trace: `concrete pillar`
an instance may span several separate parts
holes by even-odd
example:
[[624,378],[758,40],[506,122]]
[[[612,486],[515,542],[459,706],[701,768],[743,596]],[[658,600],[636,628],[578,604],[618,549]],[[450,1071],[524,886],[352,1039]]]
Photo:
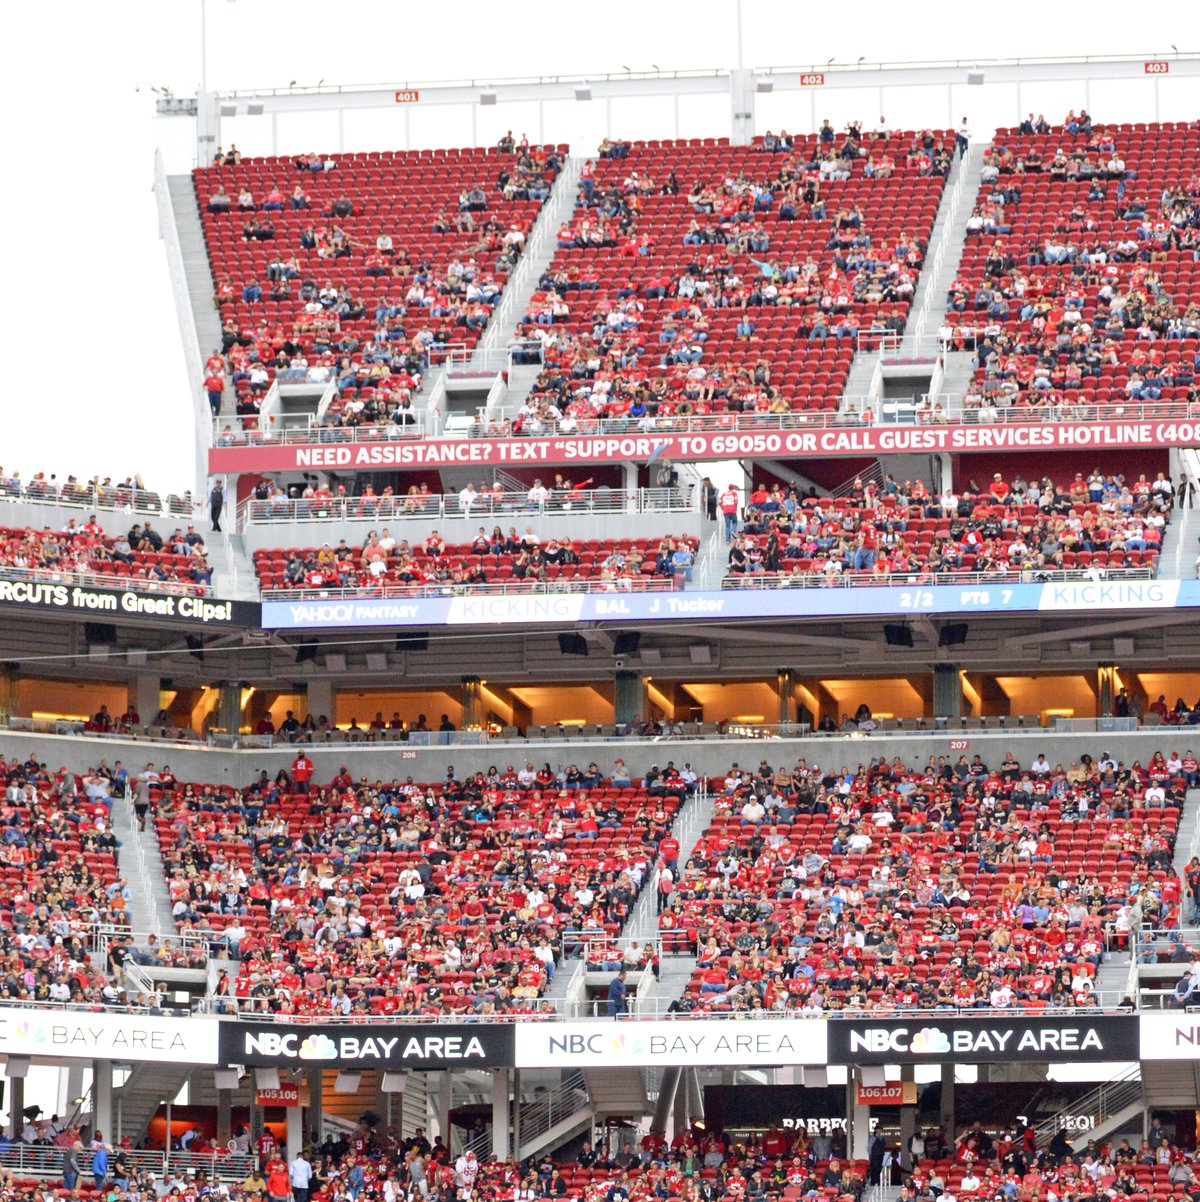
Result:
[[477,676],[462,676],[461,681],[461,700],[462,710],[461,729],[466,730],[479,728],[483,722],[481,691],[481,678]]
[[870,1153],[871,1125],[871,1112],[869,1106],[855,1104],[852,1108],[852,1113],[847,1136],[848,1157],[857,1160],[866,1160]]
[[932,457],[935,464],[935,476],[934,483],[936,487],[933,491],[938,492],[943,491],[948,484],[953,481],[953,460],[951,455],[947,452],[937,454]]
[[217,726],[230,735],[238,735],[241,724],[241,688],[237,682],[222,682],[219,688],[217,711]]
[[111,1144],[113,1136],[113,1070],[111,1061],[93,1061],[92,1101],[93,1105],[93,1129],[102,1131],[106,1142]]
[[7,1082],[9,1093],[9,1136],[14,1141],[20,1141],[23,1126],[23,1118],[22,1113],[25,1103],[24,1078],[9,1078]]
[[0,720],[6,720],[14,714],[16,699],[16,685],[18,677],[16,664],[5,663],[0,665]]
[[[916,1120],[917,1110],[915,1106],[904,1105],[900,1106],[899,1131],[901,1164],[904,1169],[912,1169],[909,1153],[909,1142],[916,1130]],[[914,1067],[910,1065],[901,1065],[901,1081],[906,1083],[915,1081]]]
[[286,1121],[286,1135],[287,1157],[289,1162],[303,1150],[303,1112],[301,1106],[285,1107]]
[[212,92],[202,91],[197,98],[196,137],[196,165],[203,167],[211,163],[217,148],[221,145],[220,128],[220,97]]
[[451,1131],[450,1114],[453,1102],[453,1077],[450,1071],[443,1071],[438,1074],[438,1087],[436,1097],[436,1130],[448,1148],[451,1142]]
[[324,715],[329,717],[331,724],[334,720],[334,682],[329,679],[310,679],[307,685],[307,713],[317,719]]
[[680,1131],[678,1118],[673,1119],[673,1105],[682,1069],[676,1066],[664,1067],[657,1101],[651,1122],[652,1127],[666,1134],[668,1121],[672,1122],[672,1137]]
[[635,671],[622,670],[615,673],[614,708],[614,721],[619,725],[643,716],[645,712],[645,687],[642,675]]
[[961,716],[963,699],[962,684],[957,664],[935,664],[933,670],[933,717],[957,718]]
[[520,1118],[521,1086],[521,1069],[512,1069],[512,1097],[511,1116],[512,1138],[512,1154],[519,1162],[522,1158],[521,1153],[521,1142],[522,1138]]
[[227,1147],[232,1136],[231,1112],[232,1108],[232,1091],[225,1089],[217,1089],[217,1133],[216,1138],[218,1147],[223,1149]]
[[705,1117],[703,1093],[699,1081],[698,1070],[694,1067],[685,1070],[687,1089],[689,1119],[690,1123]]
[[634,462],[627,462],[622,464],[623,490],[628,500],[627,508],[635,509],[639,485],[638,464]]
[[953,1146],[956,1131],[955,1124],[955,1089],[954,1064],[942,1064],[941,1069],[941,1092],[939,1121],[946,1134],[948,1143]]
[[1108,717],[1113,715],[1114,699],[1115,667],[1111,664],[1102,664],[1098,666],[1096,678],[1097,717]]
[[754,130],[755,100],[755,84],[752,70],[739,67],[730,71],[731,131],[730,135],[731,145],[744,146],[751,144]]
[[777,674],[778,710],[778,721],[780,725],[790,725],[796,721],[795,689],[795,674],[792,668],[779,668]]
[[139,673],[135,679],[134,703],[143,724],[153,723],[161,707],[161,677],[156,673]]
[[510,1074],[508,1069],[496,1069],[492,1075],[492,1156],[494,1160],[504,1161],[510,1154],[510,1127],[511,1117]]
[[851,1071],[848,1075],[846,1090],[846,1124],[847,1158],[867,1160],[869,1153],[870,1130],[870,1107],[857,1104],[857,1079],[855,1071]]
[[307,1080],[309,1096],[309,1130],[315,1132],[318,1144],[324,1137],[322,1118],[323,1112],[323,1075],[321,1069],[309,1069],[307,1076]]

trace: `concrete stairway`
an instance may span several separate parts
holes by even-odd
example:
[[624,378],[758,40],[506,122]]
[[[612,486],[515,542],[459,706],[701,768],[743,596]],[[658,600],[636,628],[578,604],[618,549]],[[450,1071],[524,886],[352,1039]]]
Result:
[[551,261],[557,249],[557,230],[573,215],[583,160],[577,156],[566,156],[547,200],[543,205],[526,241],[525,249],[516,267],[509,277],[502,295],[472,357],[472,366],[482,369],[495,359],[496,354],[506,349],[526,310],[530,296],[537,290],[538,282]]
[[[214,288],[211,269],[193,182],[190,176],[169,176],[168,186],[182,253],[189,295],[199,342],[201,362],[221,346],[221,319],[213,298]],[[227,379],[221,412],[228,415],[234,413],[235,401],[232,383]]]
[[[160,938],[175,934],[176,927],[171,914],[171,904],[158,839],[152,823],[148,822],[146,831],[139,831],[131,797],[114,799],[111,815],[114,835],[121,842],[120,863],[122,874],[128,882],[130,894],[128,909],[131,926],[136,935],[154,934]],[[144,764],[130,764],[130,770],[135,773]]]
[[940,325],[949,286],[958,272],[966,239],[965,221],[974,207],[980,186],[980,172],[987,143],[979,142],[971,145],[964,156],[956,157],[943,191],[901,346],[902,355],[911,355],[933,340]]
[[224,529],[225,519],[232,519],[232,514],[227,510],[223,520],[223,531],[219,534],[209,533],[206,537],[209,563],[213,570],[212,589],[214,595],[223,599],[256,600],[259,595],[257,578],[252,560],[245,550],[244,541],[241,534]]
[[150,1122],[162,1104],[173,1102],[196,1066],[188,1064],[163,1064],[148,1062],[140,1062],[135,1064],[125,1083],[113,1091],[113,1112],[119,1127],[114,1133],[117,1140],[129,1135],[135,1147],[140,1145]]
[[[643,1015],[664,1014],[671,1003],[681,997],[695,966],[695,955],[664,954],[660,960],[660,975],[657,981],[652,978],[637,992],[638,1011]],[[700,838],[711,822],[715,801],[709,793],[701,792],[687,801],[676,816],[672,831],[680,845],[679,865],[686,864]],[[623,933],[623,937],[643,942],[657,938],[658,930],[657,890],[652,881],[644,891]]]

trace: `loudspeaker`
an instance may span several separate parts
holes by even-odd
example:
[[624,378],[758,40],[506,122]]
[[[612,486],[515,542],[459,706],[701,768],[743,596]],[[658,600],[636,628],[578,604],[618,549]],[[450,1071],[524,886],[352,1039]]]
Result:
[[236,1090],[240,1082],[240,1073],[235,1069],[216,1069],[214,1073],[214,1087],[219,1090]]
[[381,1088],[386,1093],[404,1093],[406,1089],[407,1073],[400,1071],[390,1071],[384,1071]]
[[627,632],[617,634],[614,640],[612,654],[616,656],[630,656],[638,653],[640,645],[640,632]]
[[340,1071],[335,1080],[334,1089],[336,1093],[345,1094],[353,1094],[357,1093],[361,1083],[362,1073],[349,1071]]
[[190,655],[197,659],[202,661],[204,658],[204,644],[202,639],[196,636],[190,635],[186,635],[186,644]]
[[315,661],[317,657],[318,643],[315,639],[302,642],[296,649],[295,660],[296,664],[307,662]]
[[261,1067],[254,1070],[256,1090],[278,1090],[280,1086],[280,1072],[278,1068],[271,1068]]
[[826,1067],[806,1066],[803,1070],[803,1087],[808,1088],[826,1088],[828,1084],[828,1072]]
[[97,645],[110,646],[117,645],[117,633],[116,626],[110,623],[89,622],[84,622],[85,642],[91,646]]
[[23,1079],[27,1076],[31,1063],[31,1058],[27,1056],[17,1056],[9,1055],[4,1069],[7,1078],[12,1080]]
[[885,1067],[881,1066],[861,1066],[859,1071],[862,1084],[866,1086],[879,1087],[884,1086],[887,1082]]
[[967,641],[968,631],[968,623],[948,623],[940,626],[938,642],[939,647],[946,647],[962,645]]
[[905,624],[885,624],[883,627],[886,645],[891,646],[913,647],[914,643],[911,628]]
[[589,653],[588,643],[584,636],[574,633],[560,633],[557,637],[561,655],[566,655],[587,657]]
[[414,632],[410,633],[398,633],[395,637],[395,646],[398,651],[408,650],[413,651],[424,651],[428,649],[428,632]]

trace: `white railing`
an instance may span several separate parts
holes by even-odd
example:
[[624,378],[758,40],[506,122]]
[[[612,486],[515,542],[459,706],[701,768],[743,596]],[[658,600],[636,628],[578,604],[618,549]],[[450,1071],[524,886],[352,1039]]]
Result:
[[750,589],[898,587],[1020,584],[1025,583],[1053,583],[1090,580],[1129,580],[1154,578],[1154,569],[1148,566],[1095,569],[1033,569],[1018,571],[979,572],[973,571],[951,572],[922,571],[875,573],[868,569],[827,575],[812,568],[800,575],[784,573],[752,573],[725,576],[721,588],[726,589]]
[[[621,1022],[666,1019],[682,1022],[726,1021],[771,1022],[815,1017],[830,1022],[877,1017],[879,1011],[846,1007],[835,1012],[807,1013],[801,1009],[715,1010],[671,1011],[672,998],[656,995],[622,1017]],[[364,1014],[304,1016],[256,1011],[253,1000],[222,996],[214,1009],[222,1018],[296,1026],[354,1025],[364,1021]],[[530,999],[528,1012],[508,1011],[487,1015],[486,1023],[560,1022],[601,1016],[607,999],[599,998],[587,1003],[583,1016],[569,999]],[[1096,991],[1087,1005],[1056,1006],[1040,1004],[1029,1013],[1048,1016],[1131,1015],[1135,1013],[1120,991]],[[1027,1013],[1021,1004],[1006,1007],[900,1009],[887,1012],[893,1018],[899,1012],[909,1019],[1013,1017]],[[454,1013],[408,1015],[370,1015],[370,1023],[394,1025],[424,1024],[450,1025],[483,1020]],[[737,984],[724,994],[707,995],[714,1002],[727,1002],[750,993]]]
[[[1101,1084],[1081,1097],[1071,1101],[1066,1110],[1055,1114],[1037,1124],[1034,1129],[1038,1148],[1045,1148],[1060,1130],[1066,1130],[1063,1121],[1065,1115],[1077,1116],[1083,1114],[1094,1117],[1097,1125],[1135,1102],[1140,1102],[1143,1097],[1140,1066],[1134,1066],[1112,1080]],[[1089,1132],[1083,1131],[1079,1135],[1086,1136]]]
[[[557,423],[553,428],[536,421],[514,428],[517,410],[503,408],[491,417],[480,413],[461,436],[471,439],[550,436],[577,437],[641,434],[687,434],[784,431],[850,430],[895,425],[1029,425],[1102,421],[1200,420],[1200,403],[1179,401],[1080,403],[1069,401],[1046,407],[1011,406],[997,409],[995,416],[983,420],[975,409],[962,409],[962,397],[928,398],[943,403],[943,416],[937,418],[930,412],[887,406],[886,399],[854,396],[841,398],[842,409],[823,411],[791,411],[784,413],[722,413],[657,416],[645,422],[635,418],[587,418]],[[426,437],[426,433],[390,433],[387,425],[338,428],[234,432],[228,442],[218,442],[219,446],[267,446],[335,443],[359,445]]]
[[535,1097],[532,1101],[519,1103],[519,1132],[521,1147],[517,1149],[516,1159],[521,1160],[528,1154],[524,1149],[533,1144],[560,1123],[578,1113],[589,1102],[584,1075],[580,1069],[568,1074],[558,1086]]
[[465,501],[460,494],[386,495],[301,499],[247,500],[238,506],[239,527],[304,522],[375,522],[380,520],[485,519],[495,517],[649,513],[654,512],[688,513],[696,508],[689,488],[641,488],[628,492],[620,489],[582,488],[577,491],[553,490],[545,501],[530,501],[528,487],[513,491],[479,493],[474,501]]
[[622,594],[636,592],[682,591],[683,575],[628,577],[610,581],[599,578],[562,577],[545,580],[511,578],[479,584],[462,583],[420,584],[407,585],[398,583],[362,587],[264,588],[261,593],[263,601],[404,599],[501,596],[556,595],[591,593]]
[[218,447],[236,447],[266,445],[313,444],[325,445],[388,442],[395,442],[436,436],[436,430],[425,410],[413,410],[405,415],[405,423],[382,423],[354,426],[332,425],[316,414],[306,414],[303,421],[293,420],[285,425],[260,415],[233,419],[222,417],[213,421],[213,446]]
[[96,572],[85,568],[74,570],[67,568],[20,568],[4,564],[0,569],[0,579],[58,584],[125,591],[133,589],[140,593],[204,596],[208,590],[205,585],[179,580],[162,581],[144,576],[126,576]]
[[74,570],[67,568],[20,568],[4,564],[0,569],[0,579],[110,589],[119,591],[134,590],[140,593],[203,596],[207,593],[207,586],[188,581],[176,580],[163,581],[140,575],[126,576],[96,572],[86,568]]
[[870,1187],[867,1197],[868,1202],[889,1202],[892,1189],[892,1165],[890,1161],[885,1159],[885,1163],[881,1166],[879,1182]]
[[151,490],[113,486],[103,489],[95,485],[64,486],[59,488],[43,483],[22,482],[14,478],[0,479],[0,502],[19,503],[97,513],[118,510],[143,516],[189,519],[195,516],[199,508],[188,493],[183,496],[170,495],[164,500],[160,494]]

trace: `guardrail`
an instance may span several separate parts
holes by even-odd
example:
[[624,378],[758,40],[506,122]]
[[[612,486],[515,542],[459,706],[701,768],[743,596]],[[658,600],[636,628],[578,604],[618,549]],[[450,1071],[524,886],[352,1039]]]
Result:
[[[734,741],[806,738],[839,739],[883,738],[965,732],[975,734],[1043,734],[1048,730],[1119,731],[1121,719],[1056,719],[1054,728],[1043,726],[1039,714],[964,718],[931,716],[881,720],[873,731],[824,731],[797,724],[688,724],[659,734],[625,733],[617,727],[602,734],[576,727],[526,727],[526,733],[501,733],[478,729],[451,731],[352,730],[341,728],[301,733],[293,740],[285,736],[211,731],[202,737],[189,729],[148,727],[126,732],[85,731],[83,721],[35,719],[14,716],[0,722],[0,728],[22,733],[81,737],[107,742],[250,751],[308,745],[406,744],[411,747],[496,745],[522,747],[532,750],[545,745],[582,743],[590,746]],[[1123,728],[1161,736],[1163,728],[1142,728],[1135,725]]]
[[515,579],[477,584],[442,584],[365,586],[360,588],[324,588],[262,589],[261,597],[265,601],[399,599],[533,595],[561,595],[600,592],[611,593],[682,591],[682,576],[656,577],[650,576],[606,581],[598,578],[592,579],[519,580]]
[[0,566],[0,580],[16,581],[109,589],[123,592],[131,590],[141,593],[196,596],[206,596],[207,586],[180,580],[160,580],[147,576],[125,576],[95,572],[87,569],[39,568],[20,568],[9,565]]
[[621,489],[589,488],[551,491],[545,500],[529,501],[529,491],[479,492],[474,500],[464,499],[461,493],[284,499],[244,501],[239,508],[239,525],[268,525],[298,522],[336,522],[392,520],[479,519],[553,515],[624,514],[657,512],[686,513],[695,511],[691,485],[687,488],[640,488],[627,492]]
[[742,575],[725,575],[721,589],[747,589],[892,587],[952,586],[1052,583],[1079,581],[1153,579],[1155,575],[1153,568],[1140,566],[1097,569],[1035,569],[989,573],[972,571],[954,572],[905,572],[877,573],[867,570],[828,575],[812,569],[800,575],[784,573],[749,573]]
[[153,490],[112,487],[103,489],[98,486],[65,486],[57,488],[48,484],[23,482],[9,478],[0,480],[0,502],[16,502],[89,512],[103,512],[119,510],[141,516],[191,519],[199,510],[189,495],[163,497]]
[[[430,1024],[442,1025],[572,1021],[580,1017],[574,1004],[566,1000],[538,999],[539,1008],[526,1012],[495,1013],[485,1016],[459,1013],[404,1015],[353,1014],[349,1015],[322,1014],[317,1018],[236,1009],[242,1004],[252,1008],[254,1001],[224,996],[214,999],[216,1013],[227,1020],[295,1026],[352,1026],[365,1023],[393,1025]],[[907,1019],[983,1018],[1030,1014],[1039,1016],[1132,1015],[1137,1006],[1117,991],[1096,991],[1091,1004],[1056,1007],[1052,1005],[997,1007],[894,1009],[883,1016],[890,1020],[901,1014]],[[727,1011],[671,1011],[672,998],[657,997],[645,1000],[648,1004],[613,1021],[630,1022],[661,1019],[683,1022],[728,1021],[774,1022],[817,1017],[832,1022],[878,1017],[878,1010],[849,1008],[814,1015],[799,1009]],[[709,995],[714,1002],[739,994]]]
[[[627,417],[571,419],[557,422],[552,428],[537,420],[517,423],[517,411],[503,408],[487,416],[481,412],[458,436],[469,439],[488,438],[649,434],[680,434],[871,429],[884,426],[983,425],[1033,425],[1102,421],[1200,420],[1200,402],[1116,402],[1087,404],[1067,402],[1045,407],[1014,406],[998,409],[984,420],[976,409],[962,408],[962,397],[930,398],[929,409],[890,405],[886,398],[842,397],[842,409],[835,411],[789,411],[785,413],[729,413],[660,415],[645,419]],[[347,428],[289,429],[274,431],[251,431],[215,445],[240,446],[341,443],[356,444],[387,442],[426,436],[422,434],[389,433],[386,424]],[[939,413],[933,405],[939,399],[944,407]]]

